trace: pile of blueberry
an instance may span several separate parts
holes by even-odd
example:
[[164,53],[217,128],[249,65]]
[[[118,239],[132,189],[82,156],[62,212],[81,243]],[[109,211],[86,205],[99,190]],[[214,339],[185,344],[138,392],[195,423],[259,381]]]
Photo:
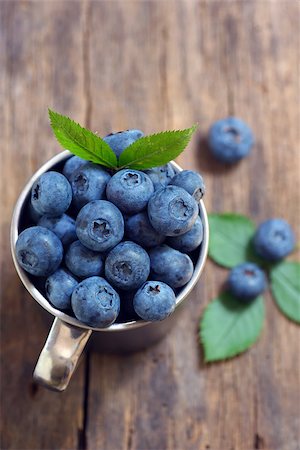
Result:
[[[24,215],[30,215],[29,227],[20,232],[16,245],[16,255],[20,266],[44,285],[42,291],[52,305],[92,327],[106,327],[117,320],[124,322],[139,318],[149,321],[162,320],[172,313],[175,307],[177,291],[188,283],[194,272],[193,258],[203,239],[203,227],[199,214],[199,202],[204,194],[205,188],[202,177],[198,173],[186,170],[176,173],[171,164],[143,171],[125,169],[114,172],[73,155],[66,162],[61,173],[57,171],[44,172],[32,186],[30,201]],[[143,134],[137,130],[127,131],[109,135],[105,139],[117,154]]]
[[[209,131],[208,138],[209,149],[216,159],[226,164],[232,164],[238,162],[249,154],[254,143],[254,136],[251,129],[242,119],[235,117],[228,117],[214,122]],[[278,262],[287,256],[294,249],[295,243],[295,236],[290,226],[284,219],[278,218],[274,218],[263,222],[257,229],[253,242],[255,253],[263,260],[270,263]],[[238,265],[231,270],[227,282],[227,286],[230,292],[239,300],[243,302],[249,302],[253,300],[265,290],[267,284],[265,274],[259,266],[251,262],[247,262]]]

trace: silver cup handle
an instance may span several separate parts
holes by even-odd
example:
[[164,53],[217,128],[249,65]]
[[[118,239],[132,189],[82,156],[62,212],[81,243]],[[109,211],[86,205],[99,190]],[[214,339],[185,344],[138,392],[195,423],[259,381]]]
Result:
[[92,332],[91,330],[81,328],[68,324],[57,318],[55,318],[43,349],[42,350],[36,365],[33,375],[35,381],[50,389],[63,392],[66,388],[76,367],[81,354]]

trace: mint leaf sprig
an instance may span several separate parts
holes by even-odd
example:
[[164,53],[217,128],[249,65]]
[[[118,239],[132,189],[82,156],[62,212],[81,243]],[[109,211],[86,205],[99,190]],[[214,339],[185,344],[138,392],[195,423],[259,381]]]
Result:
[[125,149],[121,154],[119,160],[119,167],[123,168],[127,167],[142,170],[163,165],[176,158],[185,149],[197,127],[195,125],[190,128],[182,130],[171,131],[167,131],[143,137],[139,139]]
[[85,160],[93,162],[112,169],[119,170],[124,168],[128,168],[142,170],[163,165],[176,158],[185,149],[197,127],[196,125],[184,130],[167,131],[143,137],[139,139],[125,149],[121,154],[119,160],[109,145],[100,137],[91,131],[83,127],[69,118],[49,109],[49,116],[52,129],[56,138],[62,147]]
[[[271,290],[274,299],[280,311],[293,322],[300,323],[300,263],[294,262],[267,263],[256,255],[252,245],[253,238],[255,233],[255,225],[248,217],[233,213],[209,214],[210,238],[208,253],[211,259],[219,265],[226,268],[232,268],[237,265],[249,261],[254,262],[267,271],[269,275]],[[263,296],[259,297],[249,304],[243,305],[235,299],[231,293],[224,292],[211,302],[205,309],[199,324],[199,340],[203,344],[206,362],[222,360],[232,357],[246,350],[253,345],[261,333],[264,316]]]
[[58,141],[63,148],[68,150],[75,155],[81,158],[104,166],[110,168],[115,168],[117,165],[117,158],[115,154],[108,144],[94,133],[87,129],[82,127],[77,123],[65,116],[59,114],[49,109],[49,116],[52,129]]

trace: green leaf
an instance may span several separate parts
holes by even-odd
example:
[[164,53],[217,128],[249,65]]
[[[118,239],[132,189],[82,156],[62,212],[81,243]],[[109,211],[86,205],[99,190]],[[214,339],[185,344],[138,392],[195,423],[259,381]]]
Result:
[[275,301],[282,313],[286,315],[290,319],[300,324],[300,263],[296,262],[282,262],[273,268],[270,273],[271,281],[271,288]]
[[248,349],[258,338],[262,329],[264,318],[264,304],[263,297],[259,297],[249,304],[242,304],[228,293],[223,293],[208,305],[200,322],[200,339],[204,346],[205,358],[205,362],[221,360],[234,356]]
[[221,214],[209,214],[209,221],[210,234],[209,245],[209,256],[217,263],[224,267],[231,268],[246,261],[257,261],[258,259],[254,254],[251,244],[251,241],[255,231],[255,224],[248,218],[241,215],[230,213],[225,213]]
[[89,130],[82,127],[77,123],[65,116],[59,114],[49,109],[49,116],[52,129],[58,141],[64,149],[66,149],[78,156],[89,161],[111,168],[115,168],[117,165],[117,158],[115,154],[108,144],[95,134]]
[[197,127],[195,124],[194,126],[188,129],[173,131],[168,131],[143,137],[134,142],[121,153],[119,160],[119,167],[121,168],[128,167],[140,170],[147,169],[165,164],[174,159],[185,149]]

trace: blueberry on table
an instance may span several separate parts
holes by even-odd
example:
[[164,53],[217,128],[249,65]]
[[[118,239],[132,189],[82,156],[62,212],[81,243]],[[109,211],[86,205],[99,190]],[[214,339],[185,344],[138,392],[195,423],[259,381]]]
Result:
[[296,242],[294,233],[291,227],[284,219],[278,218],[270,219],[260,224],[254,236],[254,246],[256,253],[267,261],[274,262],[281,260],[293,251]]
[[78,281],[69,273],[63,269],[59,269],[48,277],[46,281],[45,286],[46,295],[51,304],[58,309],[63,310],[71,309],[71,296],[73,291],[78,284]]
[[67,251],[65,255],[65,263],[70,272],[75,275],[81,278],[91,277],[92,276],[101,275],[103,270],[103,256],[98,252],[93,251],[87,248],[78,240],[77,240],[71,244]]
[[191,252],[197,248],[202,243],[203,237],[203,225],[201,220],[199,216],[198,216],[194,224],[190,230],[183,234],[178,236],[169,237],[167,243],[172,247],[180,251],[180,252],[187,253]]
[[75,220],[69,216],[65,214],[57,217],[53,217],[45,215],[40,218],[37,225],[47,228],[56,234],[59,238],[64,246],[70,245],[73,241],[77,240],[77,237],[75,229]]
[[254,299],[258,296],[265,290],[266,286],[266,280],[264,272],[255,264],[247,262],[239,265],[233,268],[230,272],[228,279],[228,287],[231,293],[236,297],[241,300],[246,302]]
[[87,163],[87,161],[77,156],[73,156],[69,158],[64,165],[62,173],[69,181],[71,176],[77,169],[78,169],[83,165]]
[[66,177],[60,173],[53,171],[49,171],[41,175],[33,184],[31,192],[31,203],[36,212],[42,215],[46,214],[49,216],[58,216],[64,213],[70,206],[72,199],[72,189]]
[[184,286],[192,277],[194,268],[192,261],[189,256],[178,251],[166,245],[160,245],[149,250],[151,274],[151,279],[162,281],[168,284],[172,288],[178,288]]
[[103,139],[112,149],[118,158],[124,149],[140,138],[144,136],[144,134],[142,131],[135,129],[128,129],[130,130],[121,131],[113,133],[111,133],[104,137]]
[[34,276],[48,276],[53,273],[57,269],[61,262],[63,257],[63,249],[62,244],[58,237],[51,231],[45,228],[39,226],[35,226],[26,229],[19,234],[16,244],[16,255],[18,262],[23,269]]
[[164,187],[170,183],[175,174],[175,171],[170,163],[167,164],[162,166],[160,166],[145,170],[144,172],[149,176],[153,183],[155,191],[156,190],[157,190]]
[[105,169],[98,165],[90,162],[85,162],[87,163],[81,166],[71,175],[70,180],[71,185],[73,194],[73,203],[78,210],[91,201],[96,200],[103,199],[105,196],[105,192],[106,186],[111,176]]
[[131,290],[139,288],[148,278],[150,270],[150,260],[146,251],[139,245],[129,241],[126,241],[119,244],[111,250],[106,259],[105,264],[105,276],[110,283],[117,288],[125,290]]
[[136,312],[141,318],[147,321],[160,321],[166,318],[174,311],[176,304],[176,299],[174,291],[166,284],[160,281],[147,281],[136,293],[133,300],[133,305]]
[[128,169],[124,169],[117,172],[108,182],[106,190],[107,199],[118,207],[123,213],[130,214],[134,214],[146,208],[148,202],[154,191],[153,183],[149,177],[144,172]]
[[124,233],[124,222],[122,214],[116,206],[109,202],[104,200],[96,200],[89,203],[82,208],[79,213],[76,220],[76,231],[78,238],[84,246],[92,250],[103,252],[109,250],[118,244],[122,240]]
[[195,171],[189,170],[183,170],[174,176],[170,183],[171,184],[182,188],[186,190],[189,194],[193,196],[198,203],[205,194],[205,186],[204,181],[201,175]]
[[228,164],[236,162],[248,155],[254,142],[254,137],[252,131],[244,121],[235,117],[229,117],[215,122],[212,126],[209,131],[208,141],[210,149],[214,156],[221,161]]
[[146,211],[143,211],[128,217],[125,221],[125,233],[127,238],[132,241],[144,247],[152,247],[161,244],[165,239],[165,237],[157,232],[152,226],[149,220],[148,215]]
[[103,278],[94,276],[84,280],[76,286],[72,294],[71,300],[72,308],[76,318],[80,321],[92,327],[97,327],[102,328],[107,327],[115,321],[119,313],[120,307],[120,299],[118,294],[108,282]]
[[198,216],[198,205],[194,198],[190,194],[180,187],[170,185],[155,192],[148,202],[148,214],[151,225],[155,228],[157,232],[166,236],[174,236],[183,234],[192,228]]

